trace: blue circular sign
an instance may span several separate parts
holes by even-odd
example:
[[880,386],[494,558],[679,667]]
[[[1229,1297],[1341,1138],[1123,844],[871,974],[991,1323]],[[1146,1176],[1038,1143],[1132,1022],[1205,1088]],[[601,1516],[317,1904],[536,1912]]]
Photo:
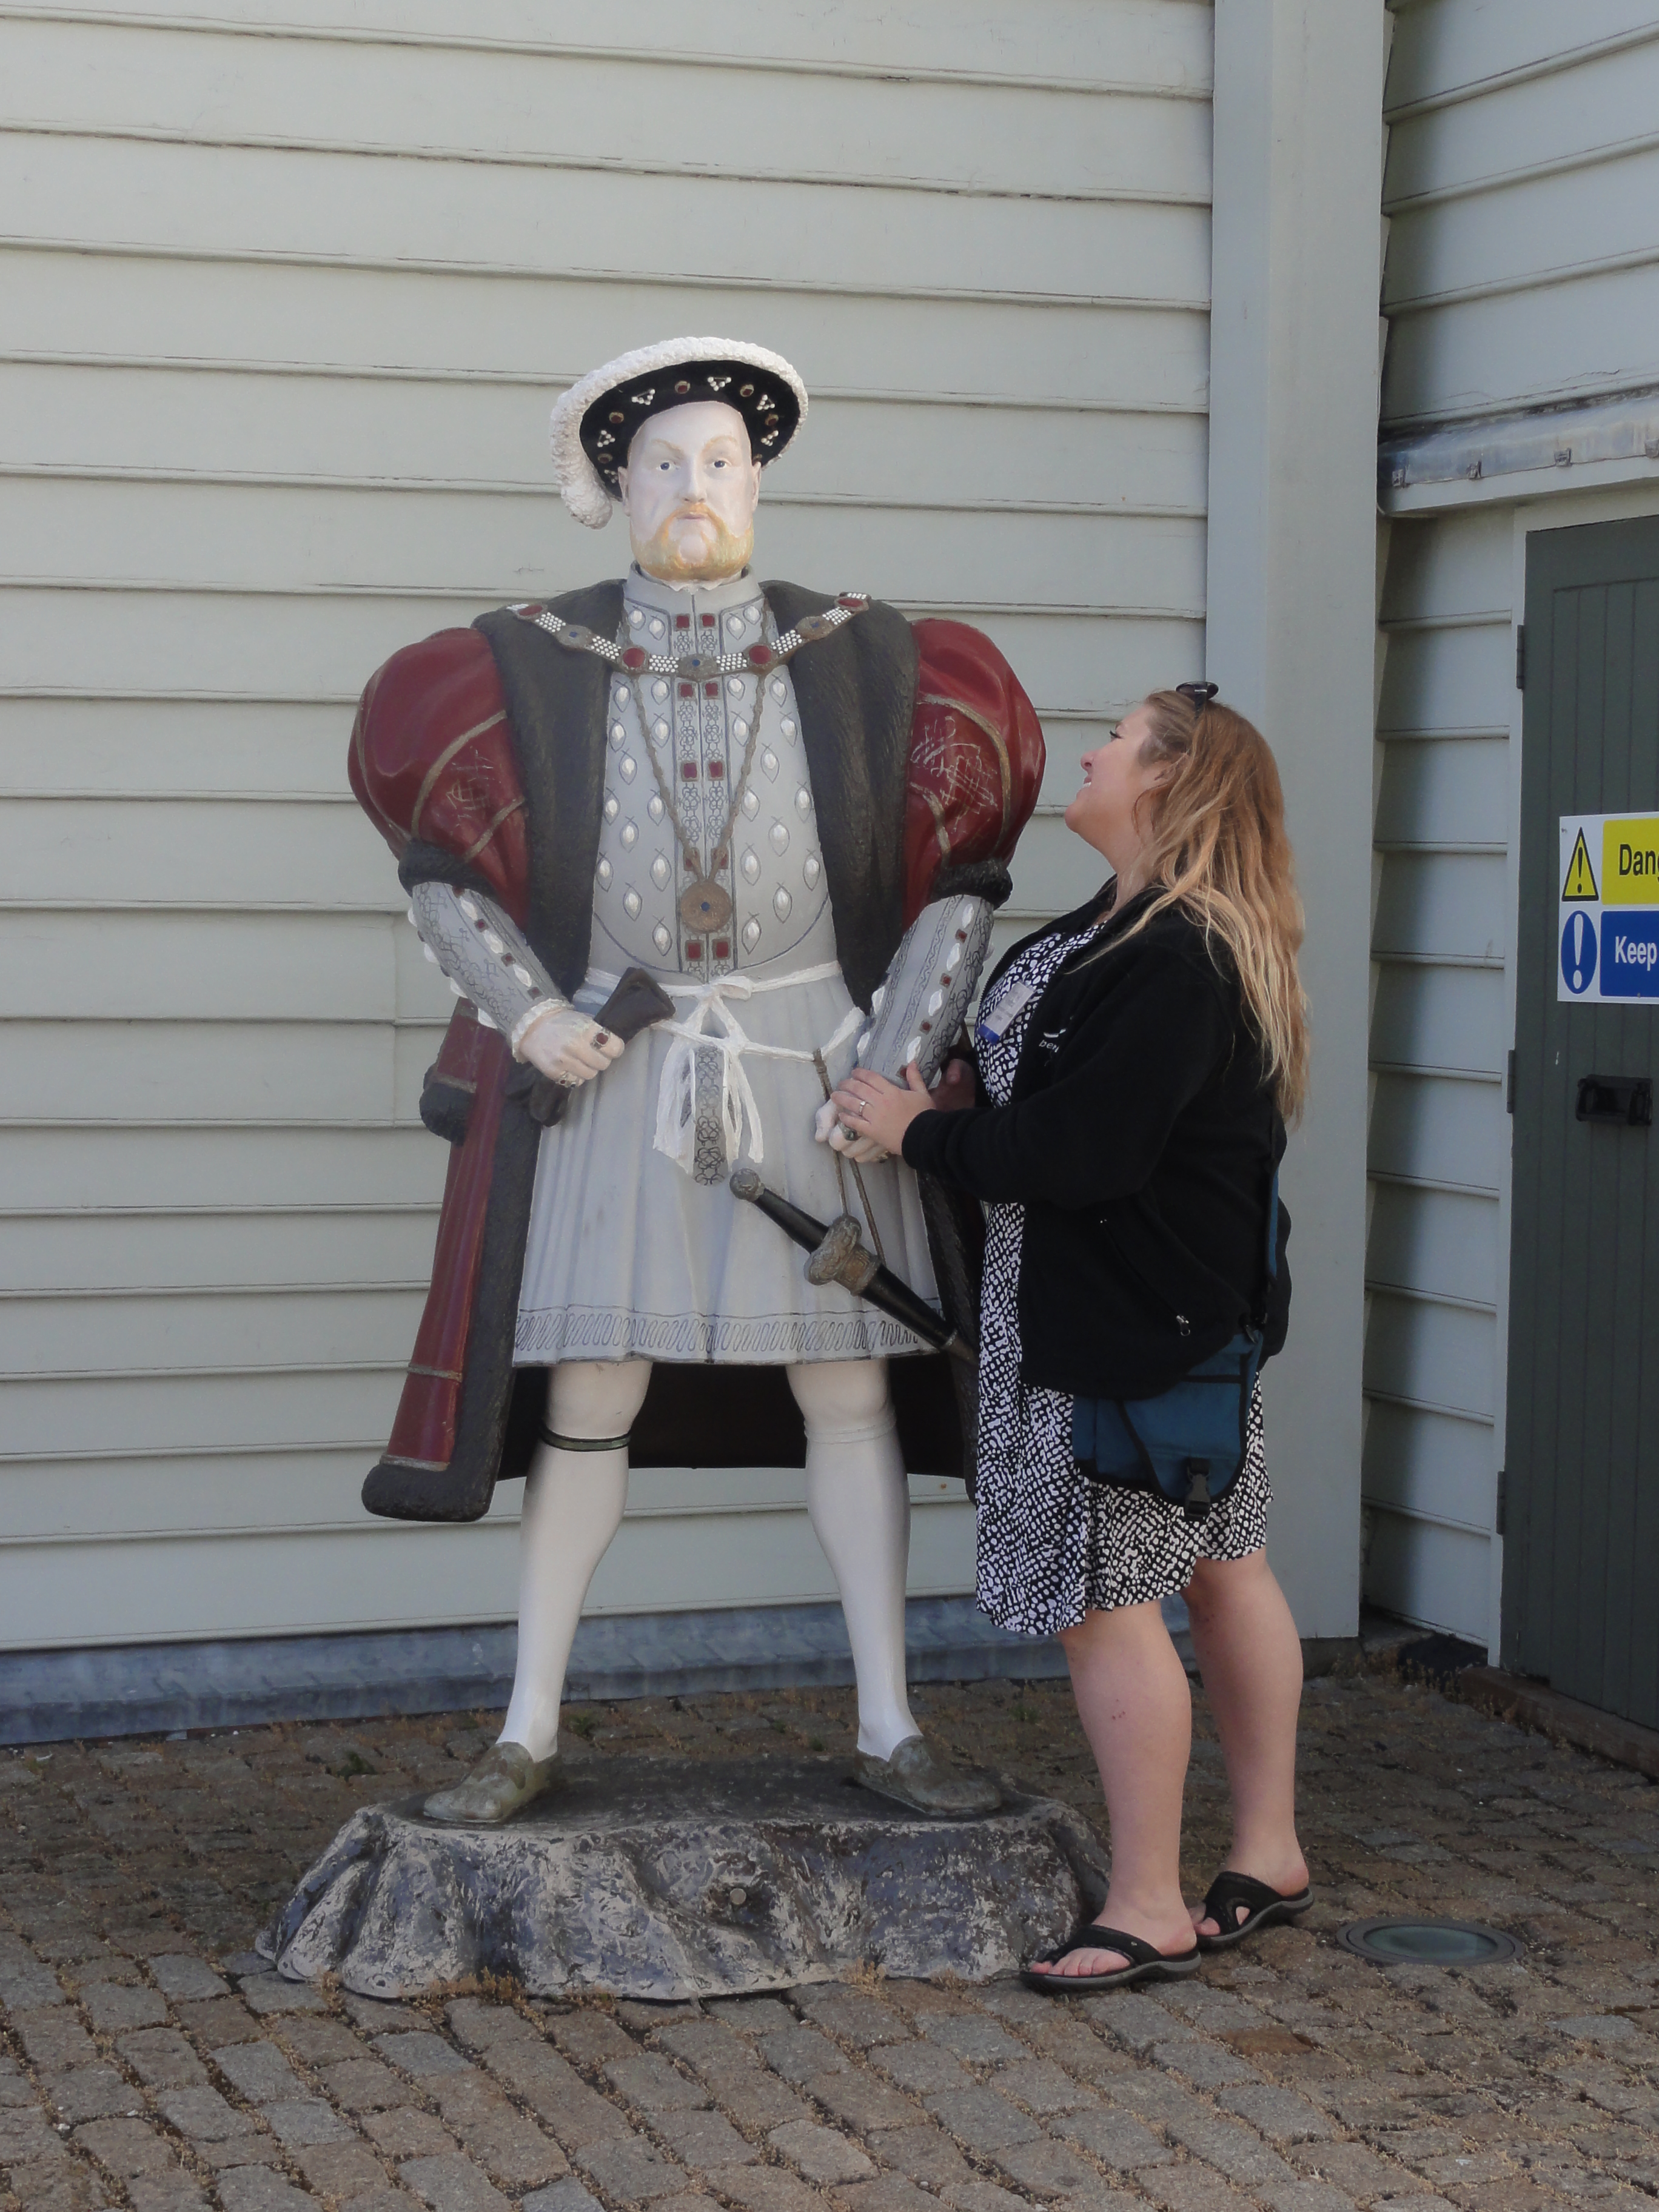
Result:
[[1597,957],[1596,932],[1593,918],[1581,909],[1570,915],[1563,933],[1561,943],[1561,969],[1568,990],[1576,995],[1582,995],[1589,988],[1595,976]]

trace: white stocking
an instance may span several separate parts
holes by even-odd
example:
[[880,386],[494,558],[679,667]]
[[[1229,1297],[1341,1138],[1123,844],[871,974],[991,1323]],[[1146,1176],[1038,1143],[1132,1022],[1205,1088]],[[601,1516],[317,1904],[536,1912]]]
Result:
[[571,1645],[592,1574],[620,1525],[626,1502],[629,1466],[625,1437],[644,1399],[651,1372],[649,1361],[570,1362],[557,1366],[550,1379],[547,1427],[572,1439],[623,1439],[609,1450],[576,1450],[541,1443],[528,1473],[521,1525],[519,1631],[514,1684],[500,1740],[521,1745],[537,1760],[549,1757],[556,1747],[560,1705]]
[[858,1694],[860,1749],[884,1759],[919,1729],[909,1711],[906,1686],[905,1593],[909,1528],[909,1495],[883,1361],[854,1360],[790,1366],[789,1384],[803,1414],[806,1433],[806,1495],[809,1516],[838,1584],[853,1655]]

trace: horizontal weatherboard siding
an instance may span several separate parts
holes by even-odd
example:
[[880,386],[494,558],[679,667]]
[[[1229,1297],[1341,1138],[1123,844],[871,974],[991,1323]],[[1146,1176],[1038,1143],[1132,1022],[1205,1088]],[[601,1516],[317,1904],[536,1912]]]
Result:
[[[685,11],[644,0],[623,19],[540,0],[216,1],[213,8],[0,8],[0,781],[11,836],[0,903],[0,1640],[15,1648],[503,1620],[514,1606],[516,1485],[474,1528],[416,1528],[369,1520],[357,1491],[387,1431],[428,1268],[447,1155],[415,1113],[451,999],[409,929],[389,855],[345,787],[345,734],[362,683],[398,646],[499,605],[621,572],[627,542],[574,526],[551,490],[545,423],[552,397],[595,362],[667,331],[750,334],[795,359],[813,393],[806,434],[767,482],[757,567],[981,625],[1008,653],[1044,719],[1052,761],[997,944],[1094,890],[1104,870],[1059,821],[1083,751],[1146,690],[1203,671],[1212,16],[1186,0],[1047,0],[1019,11],[854,5],[769,17],[732,0]],[[590,1601],[603,1613],[796,1603],[832,1595],[794,1473],[643,1470]],[[969,1588],[972,1522],[958,1486],[916,1478],[913,1591]]]
[[1386,651],[1379,710],[1370,1163],[1374,1185],[1367,1251],[1366,1434],[1361,1483],[1367,1511],[1366,1592],[1375,1604],[1481,1642],[1491,1632],[1489,1542],[1494,1522],[1500,1285],[1508,1265],[1499,1225],[1510,1140],[1503,1084],[1510,1033],[1505,963],[1510,940],[1509,709],[1513,693],[1510,516],[1502,511],[1392,527],[1381,620]]
[[1383,204],[1390,222],[1383,303],[1390,325],[1382,415],[1388,426],[1423,423],[1606,395],[1659,381],[1659,26],[1650,0],[1583,0],[1568,10],[1539,0],[1484,8],[1466,0],[1418,0],[1396,10],[1388,95],[1389,139]]

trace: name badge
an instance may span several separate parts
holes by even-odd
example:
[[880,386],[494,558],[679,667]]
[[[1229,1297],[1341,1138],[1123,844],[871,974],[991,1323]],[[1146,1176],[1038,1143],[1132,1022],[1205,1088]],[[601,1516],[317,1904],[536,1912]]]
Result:
[[993,1007],[982,1010],[975,1026],[975,1037],[988,1044],[1000,1043],[1013,1021],[1035,995],[1035,987],[1028,982],[1014,986],[1000,995]]

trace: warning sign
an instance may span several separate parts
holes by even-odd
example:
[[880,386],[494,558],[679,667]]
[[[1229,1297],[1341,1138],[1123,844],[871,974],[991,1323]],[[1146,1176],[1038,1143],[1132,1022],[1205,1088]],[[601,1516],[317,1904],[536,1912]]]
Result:
[[1659,815],[1606,819],[1602,831],[1602,896],[1608,904],[1659,907]]
[[1613,816],[1561,817],[1557,999],[1581,1002],[1659,1002],[1659,812]]
[[1561,895],[1562,902],[1599,901],[1600,896],[1582,828],[1574,843]]
[[1597,934],[1594,919],[1586,915],[1582,908],[1571,915],[1563,933],[1561,945],[1561,975],[1568,994],[1576,998],[1584,996],[1595,978],[1597,962]]

